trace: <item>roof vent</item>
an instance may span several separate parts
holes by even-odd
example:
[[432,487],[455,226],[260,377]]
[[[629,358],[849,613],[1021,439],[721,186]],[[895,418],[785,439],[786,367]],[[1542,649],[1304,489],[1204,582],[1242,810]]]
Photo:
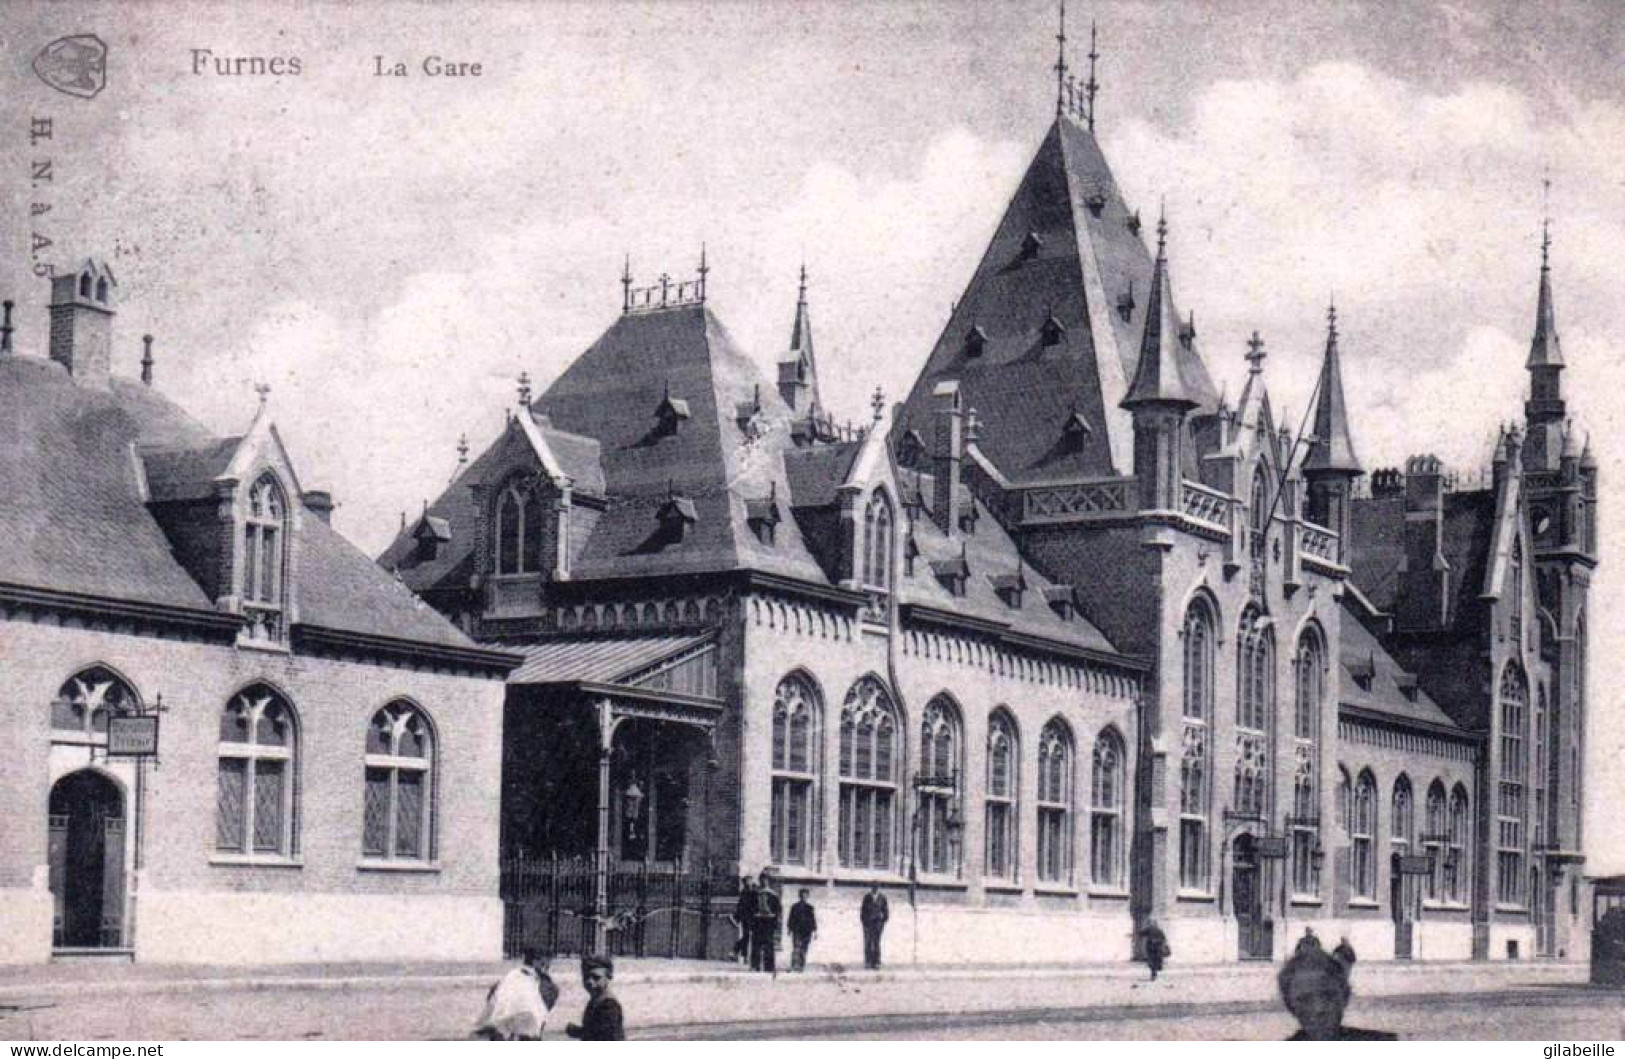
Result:
[[965,336],[964,347],[966,355],[970,357],[978,357],[983,354],[987,340],[987,335],[980,327],[973,325]]

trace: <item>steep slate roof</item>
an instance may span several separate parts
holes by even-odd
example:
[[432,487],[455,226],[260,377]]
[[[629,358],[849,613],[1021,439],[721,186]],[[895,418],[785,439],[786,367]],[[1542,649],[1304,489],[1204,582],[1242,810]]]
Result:
[[1304,469],[1310,471],[1360,472],[1361,468],[1353,443],[1342,382],[1336,325],[1334,315],[1328,326],[1327,343],[1318,384],[1314,419],[1313,436]]
[[1550,239],[1548,235],[1543,241],[1535,327],[1526,368],[1546,366],[1562,368],[1564,364],[1556,323],[1550,275],[1549,254]]
[[[1495,493],[1489,490],[1445,492],[1441,551],[1450,567],[1453,624],[1462,631],[1473,628],[1487,616],[1479,598],[1484,589],[1496,522]],[[1393,614],[1404,587],[1402,568],[1405,553],[1404,534],[1405,516],[1402,497],[1357,498],[1351,505],[1354,544],[1350,576],[1363,594],[1380,610]]]
[[[157,454],[145,471],[148,482],[166,489],[216,476],[242,439],[215,437],[184,411],[148,386],[115,377],[107,390],[76,384],[62,367],[42,358],[0,355],[0,495],[0,582],[128,601],[213,611],[215,605],[174,556],[171,543],[140,493],[138,452]],[[474,644],[417,599],[314,514],[306,512],[299,541],[299,624],[466,649]]]
[[[894,428],[900,433],[912,428],[929,437],[932,389],[943,378],[958,379],[966,406],[977,410],[983,425],[981,445],[988,457],[1012,480],[1127,473],[1132,467],[1131,418],[1118,406],[1136,372],[1154,264],[1095,139],[1069,117],[1058,117],[1029,167],[971,281],[919,377]],[[1193,340],[1174,343],[1179,379],[1202,413],[1215,410],[1218,396]],[[1073,444],[1057,445],[1065,423],[1076,412],[1094,429]],[[1044,347],[1041,330],[1052,315],[1065,329],[1056,345]],[[986,336],[979,355],[970,355],[965,338],[976,327]],[[1132,289],[1136,304],[1126,320],[1118,308]],[[1164,289],[1168,313],[1177,320],[1171,290]]]
[[[1419,721],[1455,728],[1460,727],[1426,692],[1416,685],[1414,675],[1407,674],[1363,625],[1349,603],[1345,601],[1341,623],[1339,651],[1343,674],[1340,684],[1342,703],[1381,713],[1399,720]],[[1356,676],[1367,676],[1371,688],[1367,691],[1355,680]],[[1414,688],[1414,702],[1401,688],[1407,684]]]
[[1150,404],[1177,405],[1189,408],[1201,403],[1192,394],[1181,374],[1178,357],[1181,346],[1180,330],[1165,292],[1167,267],[1166,248],[1166,223],[1158,220],[1158,245],[1147,303],[1139,357],[1131,384],[1119,405],[1129,408]]

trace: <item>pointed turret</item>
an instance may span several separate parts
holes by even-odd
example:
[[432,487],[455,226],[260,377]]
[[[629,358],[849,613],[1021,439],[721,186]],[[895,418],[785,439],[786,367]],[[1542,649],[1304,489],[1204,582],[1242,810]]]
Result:
[[1530,397],[1525,406],[1527,438],[1524,460],[1526,467],[1532,470],[1556,469],[1562,442],[1561,437],[1566,411],[1561,389],[1561,376],[1564,366],[1555,319],[1551,284],[1550,253],[1551,242],[1549,221],[1543,224],[1540,273],[1535,326],[1526,367],[1530,375]]
[[1152,404],[1189,409],[1201,403],[1191,394],[1182,377],[1176,356],[1179,346],[1179,326],[1165,293],[1167,263],[1166,256],[1166,221],[1163,217],[1158,224],[1158,244],[1146,309],[1146,319],[1135,376],[1119,405],[1131,410]]
[[1362,473],[1363,469],[1357,456],[1350,428],[1341,374],[1336,311],[1334,306],[1328,308],[1327,342],[1318,385],[1311,445],[1304,466],[1305,473],[1312,475],[1316,472]]
[[812,334],[807,297],[807,272],[804,264],[800,273],[798,298],[787,355],[778,362],[778,387],[782,398],[793,411],[804,412],[821,407],[813,348]]

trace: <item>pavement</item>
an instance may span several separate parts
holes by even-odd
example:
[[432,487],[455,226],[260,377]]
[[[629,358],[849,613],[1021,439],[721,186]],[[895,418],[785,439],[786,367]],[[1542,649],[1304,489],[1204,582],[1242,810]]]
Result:
[[[1101,1019],[1178,1017],[1193,1011],[1276,1012],[1275,964],[1170,965],[1155,983],[1141,964],[907,966],[870,971],[821,964],[802,974],[759,975],[733,965],[682,961],[618,959],[616,984],[634,1036],[707,1038],[769,1035],[803,1037],[931,1025],[933,1018],[1006,1018],[1038,1023],[1055,1014],[1094,1010]],[[274,967],[184,967],[87,962],[0,969],[0,1037],[156,1039],[214,1038],[227,1031],[233,1037],[357,1039],[455,1039],[466,1035],[490,985],[504,969],[500,964],[338,964]],[[1386,963],[1358,963],[1351,1021],[1357,1021],[1362,1001],[1427,997],[1501,997],[1508,1003],[1585,989],[1586,967],[1568,963]],[[586,1001],[570,960],[556,961],[561,1011],[573,1016]]]

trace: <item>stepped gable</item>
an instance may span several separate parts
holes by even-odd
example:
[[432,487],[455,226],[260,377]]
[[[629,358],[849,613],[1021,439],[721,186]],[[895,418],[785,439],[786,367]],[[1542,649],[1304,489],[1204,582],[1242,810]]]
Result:
[[[1127,474],[1132,467],[1132,428],[1129,414],[1119,407],[1138,366],[1154,262],[1093,135],[1067,116],[1057,117],[1023,178],[965,292],[910,394],[898,428],[930,433],[932,389],[941,379],[958,379],[966,406],[977,409],[982,425],[980,447],[1005,476],[1018,481],[1066,476]],[[1182,389],[1196,402],[1196,416],[1217,408],[1217,392],[1191,338],[1172,340]],[[1059,444],[1068,418],[1075,413],[1088,425],[1080,440]],[[1171,289],[1163,289],[1167,313],[1177,319]]]

